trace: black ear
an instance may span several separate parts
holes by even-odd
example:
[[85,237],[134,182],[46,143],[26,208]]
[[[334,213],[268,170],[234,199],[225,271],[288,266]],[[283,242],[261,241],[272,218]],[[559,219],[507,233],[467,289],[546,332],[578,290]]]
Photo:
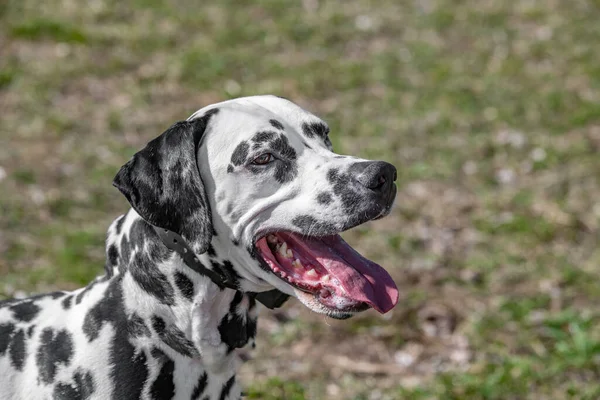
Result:
[[196,254],[204,253],[208,248],[212,238],[213,227],[210,208],[197,164],[197,149],[208,122],[216,110],[191,121],[177,122],[157,138],[150,142],[119,170],[112,184],[121,191],[138,214],[146,221],[154,226],[176,232],[184,238]]

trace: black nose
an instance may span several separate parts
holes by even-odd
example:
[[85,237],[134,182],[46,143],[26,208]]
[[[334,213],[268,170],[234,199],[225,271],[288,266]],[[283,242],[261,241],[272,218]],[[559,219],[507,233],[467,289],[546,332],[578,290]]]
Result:
[[373,162],[362,162],[352,165],[349,170],[350,174],[363,186],[373,191],[384,193],[390,190],[397,178],[397,170],[393,165],[382,161],[375,161]]

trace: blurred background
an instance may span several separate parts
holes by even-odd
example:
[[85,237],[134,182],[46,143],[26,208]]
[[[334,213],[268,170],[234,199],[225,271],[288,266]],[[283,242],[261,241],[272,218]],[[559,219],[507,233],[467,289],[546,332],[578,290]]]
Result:
[[400,304],[384,317],[370,311],[345,322],[326,319],[291,301],[281,312],[262,312],[257,349],[242,367],[242,382],[253,399],[600,399],[600,3],[596,0],[464,0],[244,1],[196,2],[180,0],[88,0],[4,1],[0,5],[0,297],[81,287],[103,270],[105,231],[112,220],[129,208],[124,198],[110,185],[114,175],[135,151],[172,124],[208,104],[238,96],[271,93],[287,97],[327,120],[337,152],[390,161],[399,169],[398,198],[391,216],[345,233],[345,238],[365,255],[389,269],[401,290]]

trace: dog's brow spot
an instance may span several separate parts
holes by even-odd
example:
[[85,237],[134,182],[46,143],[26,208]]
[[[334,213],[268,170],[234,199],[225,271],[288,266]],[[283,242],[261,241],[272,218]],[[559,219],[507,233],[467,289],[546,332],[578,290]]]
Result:
[[256,133],[252,139],[252,141],[256,143],[257,144],[261,144],[270,141],[276,137],[278,133],[271,131],[262,131],[257,133]]
[[227,168],[227,173],[232,173],[234,169],[233,165],[231,164],[229,164]]
[[248,155],[249,147],[249,146],[248,142],[244,141],[237,146],[232,155],[231,159],[231,163],[236,166],[242,165],[245,161]]
[[322,122],[314,122],[310,123],[302,123],[302,130],[305,136],[312,139],[315,135],[321,138],[325,138],[329,132],[329,127]]
[[280,136],[269,143],[270,148],[279,153],[283,159],[294,160],[297,158],[296,152],[292,146],[290,145],[287,137],[283,135],[278,135]]
[[272,126],[280,130],[284,130],[284,127],[282,123],[274,119],[270,119],[269,121]]

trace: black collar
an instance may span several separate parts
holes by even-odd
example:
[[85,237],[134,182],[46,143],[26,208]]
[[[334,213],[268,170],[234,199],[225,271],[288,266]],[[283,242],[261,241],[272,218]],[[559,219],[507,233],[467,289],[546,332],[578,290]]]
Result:
[[[189,247],[183,238],[175,232],[155,227],[157,233],[167,248],[177,253],[190,268],[199,273],[208,277],[220,288],[229,288],[237,291],[239,288],[235,283],[235,279],[226,270],[218,271],[209,269],[204,266]],[[253,297],[267,307],[272,309],[281,307],[290,296],[276,289],[270,291],[257,293],[249,292],[247,294]]]

